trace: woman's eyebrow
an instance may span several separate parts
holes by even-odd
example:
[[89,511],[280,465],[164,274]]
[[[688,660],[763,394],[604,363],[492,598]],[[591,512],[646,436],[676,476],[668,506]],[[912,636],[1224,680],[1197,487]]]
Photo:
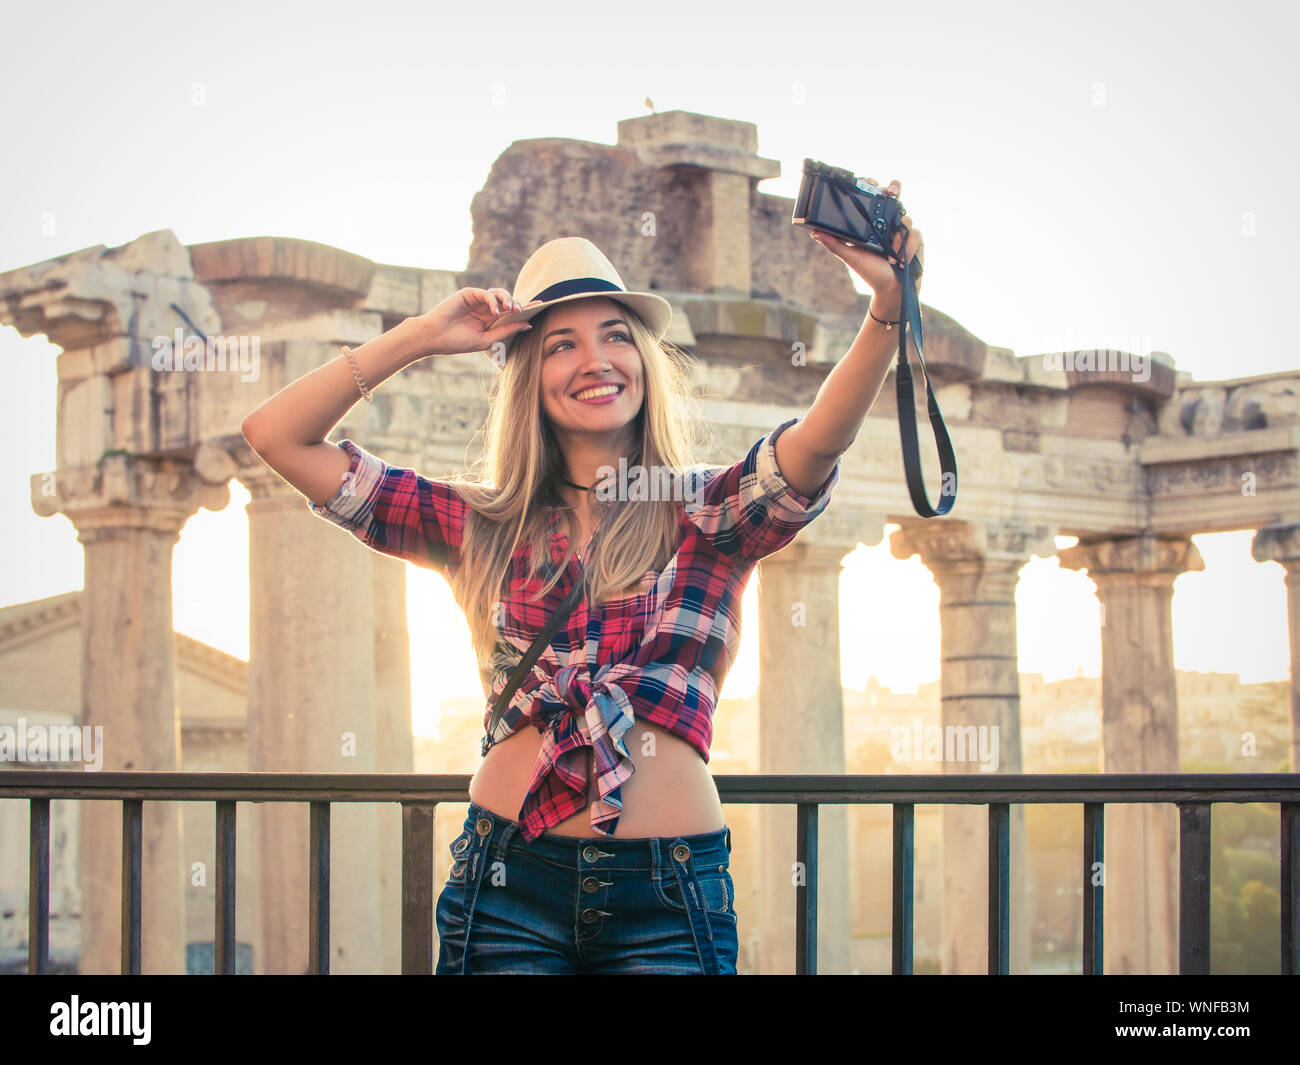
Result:
[[[602,329],[611,325],[620,324],[627,326],[627,322],[620,318],[615,318],[601,323],[597,328]],[[567,334],[576,332],[571,328],[568,327],[560,329],[554,330],[547,334],[544,341],[557,334]]]

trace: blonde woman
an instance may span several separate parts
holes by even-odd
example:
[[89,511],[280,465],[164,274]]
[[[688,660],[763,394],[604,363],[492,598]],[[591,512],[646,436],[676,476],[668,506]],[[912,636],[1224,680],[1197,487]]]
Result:
[[[604,254],[582,237],[550,240],[523,266],[514,290],[467,288],[291,384],[244,419],[244,436],[263,459],[308,498],[311,509],[374,549],[444,573],[467,617],[488,699],[484,725],[513,668],[577,581],[586,591],[505,708],[469,789],[471,804],[437,903],[438,973],[736,973],[738,934],[729,830],[707,765],[716,697],[737,650],[740,597],[757,561],[786,545],[825,507],[839,474],[839,455],[854,437],[888,369],[892,333],[867,321],[859,344],[833,372],[806,417],[782,422],[729,468],[693,465],[694,423],[682,352],[664,339],[672,309],[656,294],[628,292]],[[421,357],[491,350],[501,371],[491,402],[481,475],[441,481],[387,465],[349,440],[328,444],[324,438],[361,396]],[[899,298],[880,271],[880,305]],[[627,488],[644,468],[641,492]],[[844,259],[858,249],[833,248]]]

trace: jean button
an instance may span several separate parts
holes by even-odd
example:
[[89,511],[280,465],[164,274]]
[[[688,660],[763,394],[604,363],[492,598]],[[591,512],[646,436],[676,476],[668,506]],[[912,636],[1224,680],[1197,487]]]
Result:
[[589,862],[596,862],[598,855],[598,849],[592,845],[588,845],[583,850],[582,855],[584,859]]
[[458,854],[463,852],[469,846],[469,841],[467,838],[457,839],[453,849]]
[[490,820],[486,817],[478,819],[476,827],[478,834],[482,836],[486,836],[491,832],[492,824]]
[[587,924],[593,924],[600,920],[600,911],[592,908],[588,908],[582,912],[581,917],[582,921]]
[[685,862],[690,856],[690,847],[684,844],[679,844],[673,848],[672,854],[675,859],[681,862]]
[[593,893],[597,891],[601,885],[601,881],[596,877],[590,876],[583,879],[583,890],[588,893]]

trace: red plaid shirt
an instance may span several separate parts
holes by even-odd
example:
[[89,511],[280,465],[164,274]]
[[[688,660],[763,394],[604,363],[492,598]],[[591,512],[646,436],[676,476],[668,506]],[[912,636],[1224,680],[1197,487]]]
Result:
[[[692,744],[707,764],[717,695],[739,647],[741,597],[756,562],[785,546],[826,507],[840,472],[839,461],[813,499],[795,493],[778,468],[774,444],[779,434],[799,419],[791,418],[754,444],[744,458],[732,466],[702,468],[691,502],[675,501],[680,517],[678,551],[661,571],[647,570],[634,594],[611,600],[591,611],[581,599],[519,687],[499,721],[493,743],[530,724],[543,734],[541,748],[518,820],[528,841],[590,805],[593,830],[613,836],[622,808],[619,786],[635,772],[623,739],[636,718],[658,725]],[[424,478],[412,470],[391,467],[346,438],[338,443],[353,459],[337,495],[325,505],[308,504],[313,512],[337,524],[377,551],[453,576],[458,565],[467,505],[452,484]],[[550,559],[536,578],[528,579],[529,546],[522,544],[511,562],[492,664],[495,681],[484,714],[484,728],[512,669],[583,573],[576,558],[541,602],[528,602],[557,566],[568,544],[558,510],[551,510]],[[589,800],[586,748],[594,749],[597,795]]]

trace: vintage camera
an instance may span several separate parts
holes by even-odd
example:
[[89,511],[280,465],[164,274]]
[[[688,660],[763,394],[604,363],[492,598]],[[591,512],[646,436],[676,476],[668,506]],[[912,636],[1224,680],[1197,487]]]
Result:
[[[906,248],[907,227],[901,221],[907,210],[897,198],[889,195],[879,186],[857,177],[850,171],[805,158],[801,184],[795,203],[792,222],[823,232],[886,257],[893,255],[895,244]],[[919,277],[922,271],[919,260],[912,264],[912,277]],[[894,238],[901,234],[903,239],[897,243]]]

